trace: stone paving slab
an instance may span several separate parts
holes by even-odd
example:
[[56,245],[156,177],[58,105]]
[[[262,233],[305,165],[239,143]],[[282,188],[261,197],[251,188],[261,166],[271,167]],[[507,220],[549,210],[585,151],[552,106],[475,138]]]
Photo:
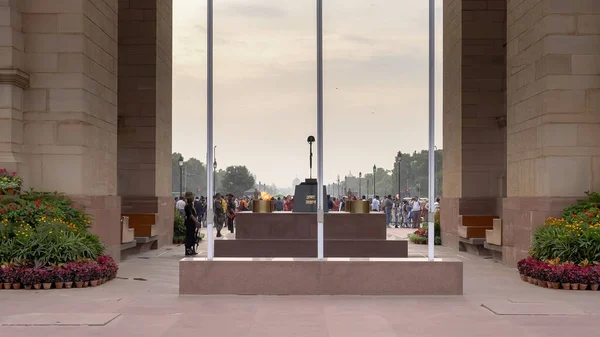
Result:
[[116,318],[120,316],[120,314],[110,313],[96,313],[90,314],[72,313],[68,314],[60,313],[26,313],[28,314],[15,315],[3,317],[0,318],[0,326],[102,326],[106,325]]
[[486,302],[482,304],[482,306],[497,315],[511,315],[534,316],[554,316],[577,315],[586,315],[585,311],[573,307],[563,303],[520,303],[507,301],[503,302]]
[[[600,318],[600,292],[555,290],[533,286],[520,280],[514,269],[464,252],[459,253],[447,247],[436,247],[436,256],[440,258],[460,258],[464,266],[464,296],[217,296],[179,296],[178,291],[178,264],[183,255],[183,245],[173,245],[133,257],[120,263],[119,278],[96,288],[29,291],[0,290],[0,318],[29,314],[120,314],[105,326],[0,326],[0,337],[170,337],[174,336],[245,337],[251,336],[270,337],[304,336],[359,337],[399,336],[406,337],[562,337],[566,336],[587,337],[599,337],[598,322]],[[510,302],[526,304],[538,303],[566,306],[585,313],[574,315],[496,315],[481,304]],[[422,256],[427,253],[427,246],[410,245],[409,251],[412,256]],[[404,237],[414,229],[388,229],[388,236]],[[206,251],[206,241],[200,244],[200,251]],[[142,278],[147,281],[138,281],[133,278]]]

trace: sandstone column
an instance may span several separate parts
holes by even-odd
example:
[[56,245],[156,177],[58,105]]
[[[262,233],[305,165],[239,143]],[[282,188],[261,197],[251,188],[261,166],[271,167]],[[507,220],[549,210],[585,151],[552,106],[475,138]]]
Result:
[[560,216],[562,208],[582,197],[585,191],[600,191],[600,1],[592,0],[509,1],[508,14],[508,198],[504,199],[503,211],[504,215],[503,252],[505,263],[512,265],[527,255],[532,231],[541,225],[547,216]]
[[16,171],[25,176],[26,167],[23,163],[24,159],[22,154],[23,136],[23,99],[24,91],[29,85],[29,75],[24,70],[23,54],[24,50],[24,44],[21,26],[21,14],[18,0],[0,0],[0,168],[5,168],[10,171]]
[[457,228],[459,215],[493,215],[500,216],[502,211],[502,198],[505,194],[506,148],[506,0],[444,0],[444,168],[442,212],[442,241],[444,245],[457,246]]
[[150,0],[146,1],[122,0],[119,3],[119,124],[118,131],[118,191],[123,200],[122,204],[124,213],[151,213],[158,214],[158,226],[159,246],[172,242],[173,226],[173,207],[171,173],[172,112],[171,108],[172,96],[172,0]]
[[23,114],[23,151],[25,155],[26,177],[27,186],[38,190],[63,192],[75,198],[94,218],[92,231],[98,234],[116,259],[120,257],[120,200],[116,195],[117,117],[117,0],[88,1],[84,0],[55,1],[37,0],[20,0],[22,15],[25,54],[23,60],[26,71],[30,74],[30,88],[25,92]]

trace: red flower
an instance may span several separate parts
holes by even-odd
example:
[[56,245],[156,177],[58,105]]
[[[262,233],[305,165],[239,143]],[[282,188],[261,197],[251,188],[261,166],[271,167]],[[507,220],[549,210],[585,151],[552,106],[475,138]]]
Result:
[[36,208],[42,207],[41,206],[41,200],[39,199],[38,198],[35,202],[35,204]]

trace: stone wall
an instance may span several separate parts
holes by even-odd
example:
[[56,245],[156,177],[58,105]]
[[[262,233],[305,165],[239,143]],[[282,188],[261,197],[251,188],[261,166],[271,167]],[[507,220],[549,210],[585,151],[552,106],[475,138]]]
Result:
[[514,265],[518,259],[526,255],[532,231],[543,223],[545,217],[559,215],[562,208],[574,202],[588,190],[598,190],[600,183],[600,26],[600,2],[592,0],[509,1],[508,15],[508,197],[504,203],[504,259],[507,264]]

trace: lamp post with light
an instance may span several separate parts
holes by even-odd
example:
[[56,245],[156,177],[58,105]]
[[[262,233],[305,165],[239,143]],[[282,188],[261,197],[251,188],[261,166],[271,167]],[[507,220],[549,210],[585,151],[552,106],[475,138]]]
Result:
[[183,197],[183,172],[184,160],[183,156],[180,155],[178,162],[178,164],[180,168],[180,197]]
[[375,164],[373,167],[373,188],[374,192],[373,194],[373,198],[375,198],[376,194],[376,170],[377,168]]
[[402,198],[401,193],[401,169],[402,155],[401,151],[399,151],[396,157],[397,167],[397,172],[398,190],[398,194],[400,200]]
[[359,195],[358,197],[362,199],[362,194],[361,190],[362,184],[362,172],[359,172]]
[[213,179],[213,188],[216,195],[216,177],[217,165],[216,154],[216,150],[217,146],[215,144],[214,149],[214,154],[213,171],[214,172]]

